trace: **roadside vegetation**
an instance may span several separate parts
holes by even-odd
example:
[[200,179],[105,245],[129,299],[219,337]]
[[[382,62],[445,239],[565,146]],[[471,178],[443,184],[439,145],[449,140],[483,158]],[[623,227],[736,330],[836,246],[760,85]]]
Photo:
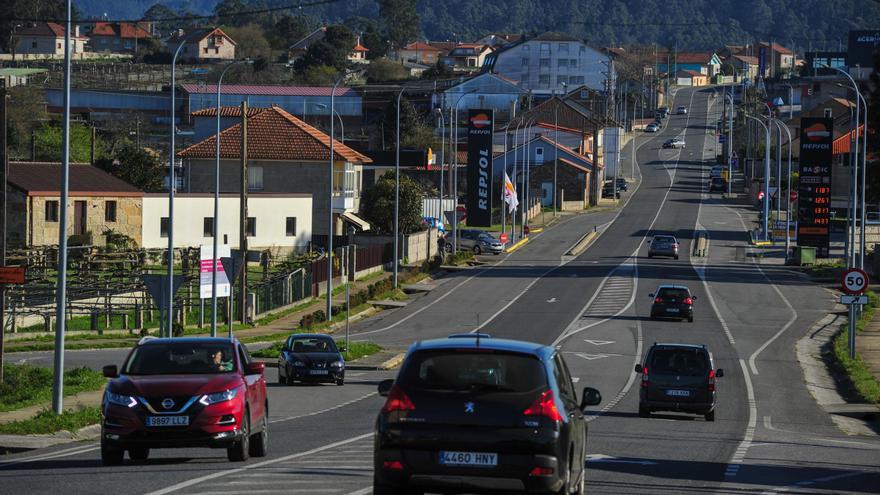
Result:
[[32,418],[0,425],[0,434],[26,435],[35,434],[49,434],[61,431],[75,432],[84,427],[99,423],[101,414],[100,406],[86,407],[76,410],[68,410],[58,416],[50,409],[44,409]]
[[[342,353],[344,359],[348,362],[356,360],[379,352],[382,348],[378,345],[371,342],[350,342],[349,346],[344,353]],[[284,340],[276,342],[267,348],[252,352],[252,356],[263,358],[277,358],[279,355],[283,346]],[[336,341],[337,346],[341,347],[345,346],[345,341],[341,339]]]
[[[52,369],[28,365],[6,364],[4,368],[4,380],[0,385],[0,412],[10,411],[51,401],[52,384],[53,380]],[[64,395],[72,395],[86,391],[98,390],[106,384],[107,379],[100,373],[84,367],[66,370],[64,374]]]
[[[848,322],[840,327],[840,331],[833,341],[833,355],[836,364],[843,373],[849,383],[858,395],[865,401],[869,403],[880,404],[880,382],[874,377],[866,363],[858,354],[852,360],[849,356]],[[857,334],[861,332],[867,323],[871,321],[880,302],[880,298],[873,292],[867,292],[869,303],[865,306],[861,317],[856,323],[856,330]]]

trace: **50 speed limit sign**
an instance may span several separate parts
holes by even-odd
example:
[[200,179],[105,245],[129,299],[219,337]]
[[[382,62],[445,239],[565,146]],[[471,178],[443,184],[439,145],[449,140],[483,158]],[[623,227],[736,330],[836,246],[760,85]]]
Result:
[[841,281],[841,289],[846,293],[852,295],[859,295],[864,293],[868,286],[869,282],[868,275],[864,271],[857,268],[851,268],[844,271]]

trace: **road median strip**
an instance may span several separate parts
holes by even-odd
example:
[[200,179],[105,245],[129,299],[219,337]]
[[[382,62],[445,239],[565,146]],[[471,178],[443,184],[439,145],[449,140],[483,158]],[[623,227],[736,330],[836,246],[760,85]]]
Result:
[[577,256],[581,254],[591,243],[598,235],[598,233],[596,230],[592,230],[581,237],[581,239],[570,248],[568,252],[565,253],[565,256]]
[[529,242],[530,238],[528,237],[524,237],[519,241],[507,248],[505,250],[506,253],[513,253],[524,245]]

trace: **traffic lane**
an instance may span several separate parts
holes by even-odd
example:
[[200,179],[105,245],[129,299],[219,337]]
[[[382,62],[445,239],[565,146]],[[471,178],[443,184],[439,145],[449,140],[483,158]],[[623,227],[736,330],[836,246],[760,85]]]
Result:
[[[292,394],[288,397],[279,396],[275,387],[270,388],[270,453],[267,458],[251,460],[245,463],[230,463],[224,450],[200,449],[161,449],[151,451],[149,460],[137,463],[126,460],[124,465],[116,467],[102,467],[100,461],[99,448],[96,442],[82,444],[81,453],[17,464],[13,462],[56,450],[37,451],[5,457],[0,466],[0,483],[8,493],[57,493],[62,486],[66,493],[111,493],[123,486],[127,492],[144,493],[214,474],[233,474],[228,479],[233,479],[239,474],[232,470],[243,468],[249,472],[254,464],[269,464],[285,457],[321,448],[335,442],[344,441],[372,432],[374,418],[384,400],[376,394],[376,384],[379,379],[394,377],[392,372],[377,372],[369,380],[342,387],[291,387],[290,392],[308,392],[308,397]],[[349,394],[361,400],[342,402],[341,394]],[[325,402],[343,404],[320,410],[318,405]],[[282,413],[302,412],[298,417],[287,419]]]

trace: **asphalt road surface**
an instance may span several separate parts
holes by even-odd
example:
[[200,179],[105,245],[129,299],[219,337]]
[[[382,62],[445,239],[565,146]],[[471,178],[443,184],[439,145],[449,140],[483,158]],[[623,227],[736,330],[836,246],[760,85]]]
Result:
[[[619,211],[568,217],[510,256],[486,257],[490,265],[444,277],[438,288],[398,310],[385,312],[354,327],[354,338],[403,347],[416,340],[478,330],[497,336],[531,340],[561,347],[579,387],[592,386],[603,392],[604,400],[591,417],[588,445],[588,491],[592,493],[878,493],[880,482],[880,441],[875,437],[853,437],[842,434],[808,394],[795,355],[795,343],[832,305],[831,294],[787,270],[735,259],[735,246],[744,243],[746,212],[707,193],[708,171],[715,158],[714,128],[723,98],[710,98],[712,89],[680,89],[671,107],[687,105],[689,114],[669,116],[660,134],[640,135],[635,144],[637,181],[624,196],[627,205]],[[271,424],[270,457],[231,465],[222,450],[155,450],[149,461],[105,468],[100,465],[97,443],[85,442],[4,457],[0,462],[0,491],[7,493],[213,493],[290,493],[363,495],[372,492],[372,424],[382,401],[375,392],[376,383],[394,372],[352,372],[344,386],[275,386],[274,370],[268,370]],[[719,401],[715,422],[683,414],[655,414],[650,418],[637,417],[638,388],[633,368],[652,341],[706,344],[726,374],[718,381]],[[660,283],[685,284],[697,295],[694,323],[649,320],[649,294]],[[682,243],[680,260],[647,258],[646,240],[655,233],[674,233]],[[68,362],[100,363],[121,359],[120,351],[79,351],[68,355]],[[699,230],[708,230],[712,244],[709,258],[691,258],[691,241]],[[569,259],[562,255],[585,233],[595,228],[602,233],[582,255]],[[683,150],[662,150],[661,142],[677,135],[687,140]],[[35,353],[19,358],[40,363],[46,356]]]

